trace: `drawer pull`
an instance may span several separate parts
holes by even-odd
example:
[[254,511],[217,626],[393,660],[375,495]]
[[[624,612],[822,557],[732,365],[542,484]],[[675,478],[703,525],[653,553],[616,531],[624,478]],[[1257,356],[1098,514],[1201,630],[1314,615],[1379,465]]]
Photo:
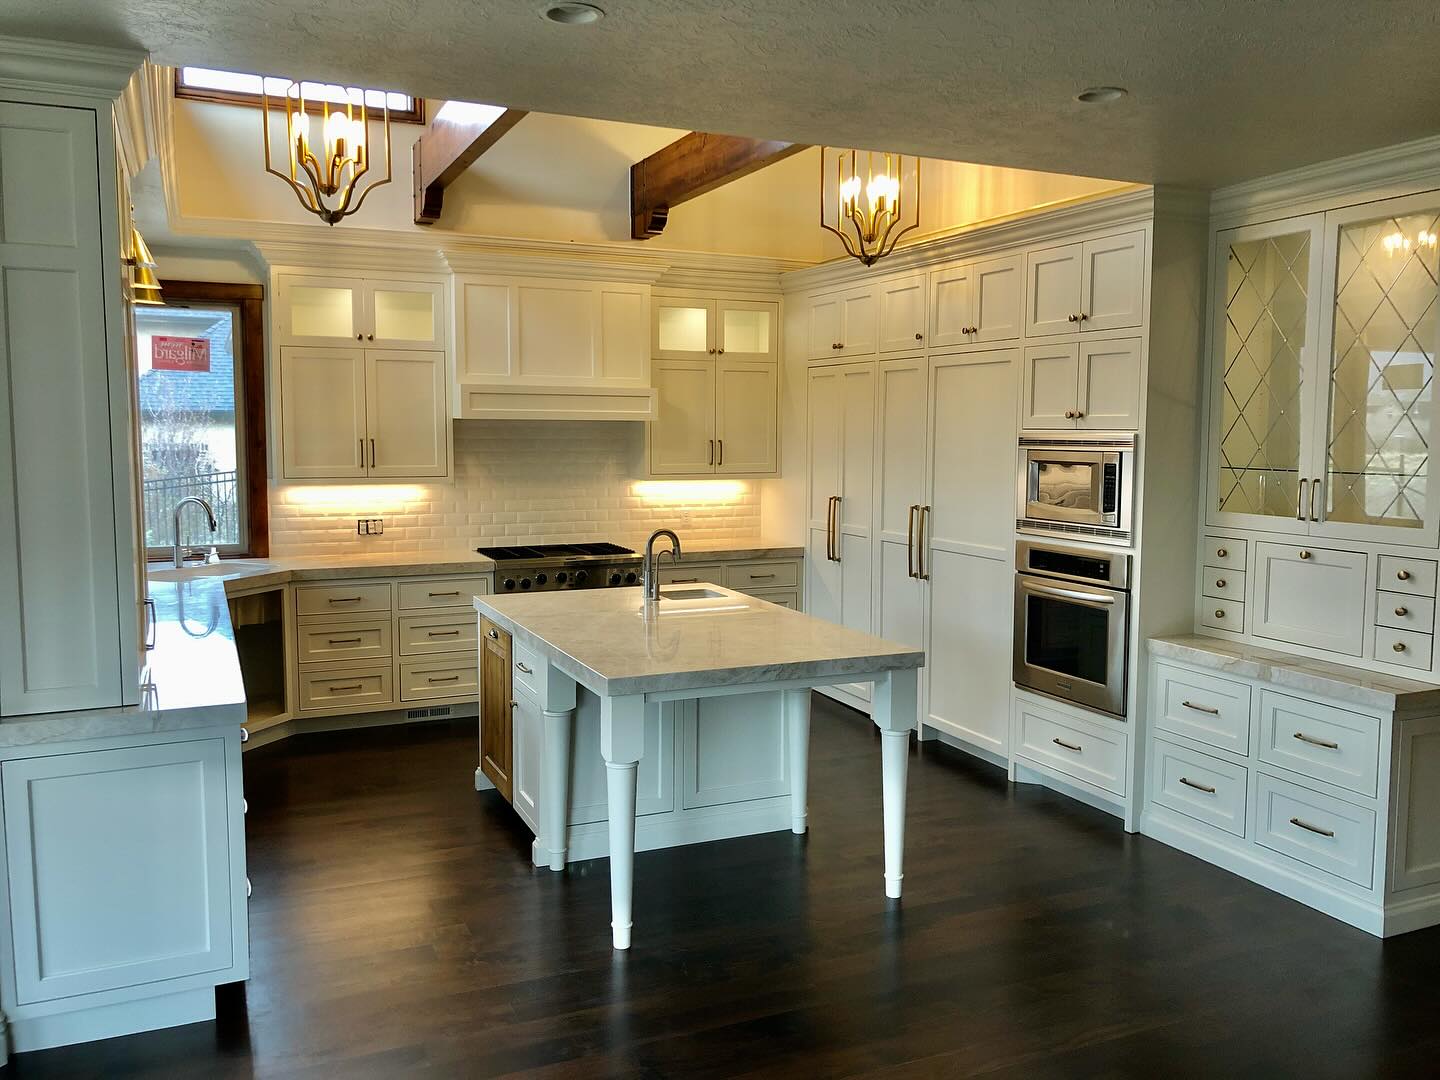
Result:
[[1222,619],[1225,613],[1223,609],[1215,609],[1215,619]]
[[430,683],[441,683],[458,681],[460,677],[457,673],[452,675],[440,677],[431,676],[426,680]]
[[358,644],[362,642],[362,637],[352,637],[348,638],[327,638],[329,644],[333,645],[354,644]]
[[1190,701],[1186,700],[1181,702],[1184,707],[1195,711],[1218,716],[1220,712],[1219,708],[1195,704]]
[[450,629],[452,630],[438,631],[428,631],[428,636],[433,637],[456,636],[461,632],[457,629]]
[[1401,568],[1396,575],[1397,579],[1401,581],[1406,581],[1410,579],[1411,575],[1409,571]]
[[1320,827],[1309,823],[1297,817],[1293,817],[1289,819],[1291,824],[1300,828],[1324,837],[1333,838],[1335,835],[1334,831],[1324,829]]
[[1392,646],[1392,651],[1399,653],[1406,651],[1406,645],[1402,642],[1395,642]]
[[1082,746],[1066,742],[1056,736],[1052,741],[1053,743],[1063,748],[1073,752],[1082,752]]
[[1216,794],[1216,787],[1206,785],[1191,780],[1187,777],[1181,776],[1178,781],[1187,786],[1205,793],[1213,795]]
[[441,597],[460,596],[460,590],[452,590],[450,591],[437,592],[432,591],[427,594],[430,598]]
[[328,687],[331,692],[337,692],[354,690],[358,690],[362,689],[362,684],[344,684],[342,685],[332,685]]
[[1300,741],[1323,748],[1334,750],[1339,749],[1339,743],[1326,740],[1308,735],[1302,732],[1294,732],[1293,738]]
[[1405,617],[1408,613],[1408,608],[1403,606],[1399,606],[1394,609],[1394,614],[1398,617]]
[[767,580],[776,578],[776,573],[770,573],[759,574],[751,573],[749,576],[751,580]]
[[498,640],[499,636],[499,633],[497,629],[492,628],[487,631],[487,637],[493,640]]
[[1309,560],[1311,557],[1311,551],[1301,549],[1298,554],[1301,560]]
[[1228,557],[1228,550],[1223,547],[1216,549],[1216,556],[1221,559]]
[[350,597],[336,597],[328,598],[328,602],[332,604],[342,603],[359,602],[362,600],[362,596],[352,596]]
[[1226,579],[1221,578],[1216,580],[1215,587],[1224,589],[1227,585]]
[[240,742],[243,744],[249,741],[250,734],[246,728],[242,726],[240,729]]
[[672,584],[683,584],[698,583],[700,579],[697,577],[689,577],[685,578],[672,578],[670,582]]
[[533,674],[533,670],[522,661],[516,661],[516,666],[523,674]]

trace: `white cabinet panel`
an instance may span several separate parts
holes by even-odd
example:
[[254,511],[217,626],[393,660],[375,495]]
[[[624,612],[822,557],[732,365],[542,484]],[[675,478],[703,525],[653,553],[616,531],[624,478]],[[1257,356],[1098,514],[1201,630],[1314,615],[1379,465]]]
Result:
[[367,324],[365,283],[361,278],[282,274],[276,276],[273,312],[277,345],[342,346],[363,343]]
[[1164,740],[1154,740],[1150,748],[1151,769],[1150,773],[1151,797],[1155,803],[1239,837],[1245,836],[1248,780],[1248,769]]
[[1025,331],[1028,336],[1040,336],[1073,333],[1077,331],[1082,279],[1082,246],[1078,243],[1055,248],[1029,252],[1027,256],[1027,292],[1025,314]]
[[555,282],[525,282],[516,286],[514,297],[516,308],[516,352],[513,370],[518,377],[539,380],[591,378],[595,375],[597,305],[594,289],[587,283]]
[[1260,695],[1258,756],[1261,761],[1371,797],[1376,796],[1379,771],[1380,739],[1379,724],[1375,718],[1310,701],[1262,690]]
[[1018,255],[976,263],[972,269],[973,285],[973,330],[969,340],[979,343],[1017,339],[1021,335],[1024,282],[1023,257]]
[[1374,878],[1375,812],[1277,778],[1262,772],[1257,775],[1255,841],[1262,846],[1366,888],[1370,886]]
[[1079,361],[1077,407],[1077,428],[1103,430],[1138,430],[1141,410],[1141,340],[1137,338],[1098,341],[1084,340],[1079,347]]
[[367,474],[366,419],[366,368],[363,348],[310,348],[288,347],[280,349],[280,397],[282,477],[289,479],[363,477]]
[[930,348],[969,344],[973,319],[974,267],[968,263],[933,271],[931,277],[931,319]]
[[375,352],[366,353],[366,398],[370,477],[406,477],[445,476],[448,472],[448,441],[450,421],[445,392],[446,376],[443,352]]
[[1248,684],[1193,670],[1157,664],[1153,667],[1157,709],[1152,717],[1154,729],[1177,734],[1243,756],[1249,754],[1251,691]]
[[646,357],[649,338],[647,297],[642,287],[618,285],[603,285],[598,289],[600,352],[597,377],[607,380],[645,381],[647,372]]
[[935,659],[926,668],[928,686],[926,723],[998,755],[1007,754],[1011,684],[1011,627],[1013,616],[1013,571],[1008,562],[931,547],[926,566],[929,577],[929,655]]
[[445,339],[444,313],[444,285],[438,282],[368,279],[365,283],[365,344],[385,348],[434,349],[443,347]]
[[930,466],[932,511],[927,522],[926,544],[988,556],[1010,565],[1013,555],[1015,459],[1008,449],[1016,445],[1016,409],[1018,349],[1001,349],[937,358],[931,360]]
[[1085,241],[1082,250],[1081,330],[1102,331],[1140,326],[1143,321],[1145,242],[1145,232],[1138,231],[1115,236]]
[[[571,791],[569,824],[574,825],[608,820],[606,771],[600,748],[600,711],[598,698],[583,694],[574,721],[571,752]],[[669,812],[675,808],[675,783],[674,752],[677,703],[668,704],[647,706],[643,730],[643,752],[637,769],[636,816]]]
[[805,309],[805,324],[807,348],[807,358],[813,360],[834,359],[843,347],[843,308],[841,298],[834,294],[801,301]]
[[1077,390],[1080,374],[1080,346],[1073,344],[1043,345],[1025,349],[1023,373],[1023,409],[1022,426],[1026,429],[1072,429],[1076,428]]
[[879,427],[876,435],[878,583],[874,629],[881,637],[923,648],[926,640],[925,587],[920,575],[922,514],[919,508],[926,500],[926,457],[929,367],[923,358],[883,361],[879,365]]
[[780,693],[704,698],[678,704],[677,712],[682,718],[682,804],[686,809],[784,795],[789,793],[788,740]]
[[919,351],[925,347],[926,307],[925,275],[915,275],[884,282],[879,287],[879,351],[883,353],[908,352]]
[[714,300],[660,297],[654,299],[655,310],[652,355],[656,359],[693,360],[716,354],[716,305]]
[[744,475],[775,472],[778,466],[777,446],[778,370],[776,364],[736,362],[727,358],[716,363],[714,376],[715,398],[714,428],[716,441],[715,471],[717,475]]
[[489,280],[469,280],[457,278],[455,282],[455,301],[457,309],[457,373],[458,377],[503,377],[511,374],[512,348],[510,289],[504,282]]
[[1111,728],[1079,719],[1070,713],[1040,705],[1025,698],[1017,698],[1017,737],[1019,744],[1014,750],[1057,771],[1123,796],[1127,789],[1125,770],[1128,736]]
[[34,1003],[229,968],[233,962],[233,902],[243,884],[233,880],[225,740],[211,739],[11,760],[0,767],[3,789],[17,1002]]
[[539,706],[530,695],[516,691],[512,703],[512,806],[532,831],[538,835],[540,815],[539,811],[543,742],[543,716]]
[[654,363],[652,372],[657,395],[657,418],[649,427],[650,472],[654,475],[684,475],[713,472],[715,464],[715,365],[708,360],[698,361],[659,360]]
[[716,354],[732,361],[775,362],[779,359],[778,316],[778,304],[766,301],[742,301],[720,300],[716,302]]
[[873,354],[877,351],[878,328],[878,312],[875,291],[868,288],[847,293],[842,299],[843,313],[843,346],[842,355],[848,357]]
[[1252,631],[1256,636],[1360,656],[1363,642],[1367,561],[1366,553],[1287,544],[1255,543],[1254,548],[1254,586]]

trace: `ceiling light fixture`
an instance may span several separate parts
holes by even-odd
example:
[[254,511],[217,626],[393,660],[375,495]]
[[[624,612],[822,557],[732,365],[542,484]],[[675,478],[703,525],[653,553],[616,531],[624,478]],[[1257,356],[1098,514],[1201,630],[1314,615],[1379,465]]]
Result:
[[1129,90],[1118,86],[1093,86],[1083,90],[1076,96],[1076,100],[1085,103],[1110,103],[1127,96]]
[[892,252],[901,236],[920,225],[920,169],[919,158],[886,152],[861,152],[823,147],[821,159],[820,225],[840,238],[847,254],[869,266]]
[[[331,225],[358,211],[369,192],[392,181],[389,100],[382,107],[380,123],[386,173],[383,179],[372,179],[361,189],[358,184],[370,171],[370,119],[366,104],[366,90],[354,88],[326,87],[320,102],[307,104],[301,83],[291,81],[285,95],[285,136],[288,164],[286,172],[273,167],[270,122],[272,104],[262,79],[262,131],[266,172],[283,179],[295,192],[303,207]],[[319,122],[320,143],[312,140],[312,107]]]
[[542,16],[549,21],[564,25],[588,25],[596,23],[605,17],[606,11],[592,4],[577,2],[562,2],[547,5],[542,11]]
[[131,304],[138,306],[163,306],[164,302],[161,293],[161,287],[154,272],[158,269],[156,261],[137,228],[132,225],[131,234],[131,255],[126,261],[131,268]]

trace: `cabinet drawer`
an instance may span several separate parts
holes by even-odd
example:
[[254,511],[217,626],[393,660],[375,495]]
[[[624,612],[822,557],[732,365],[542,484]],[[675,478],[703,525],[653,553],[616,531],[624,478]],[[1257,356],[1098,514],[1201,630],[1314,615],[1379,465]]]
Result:
[[1436,561],[1386,555],[1380,555],[1376,588],[1418,596],[1431,597],[1436,596]]
[[394,701],[391,664],[387,662],[379,665],[351,666],[315,666],[302,669],[299,674],[299,694],[301,710],[331,709],[362,705],[366,706],[389,703]]
[[679,565],[662,565],[659,571],[660,584],[685,584],[705,582],[716,584],[724,584],[724,572],[720,564],[691,564],[683,562]]
[[438,698],[473,697],[479,690],[477,658],[473,655],[460,655],[428,660],[421,658],[401,661],[400,688],[402,702]]
[[1377,608],[1375,620],[1378,626],[1410,630],[1432,634],[1434,627],[1434,601],[1429,598],[1382,591],[1377,594]]
[[1262,689],[1260,697],[1259,724],[1259,760],[1372,797],[1376,794],[1379,763],[1379,725],[1377,719]]
[[1224,762],[1188,748],[1157,739],[1151,743],[1151,798],[1159,805],[1240,837],[1245,836],[1248,770],[1240,765]]
[[1023,700],[1020,704],[1020,742],[1024,753],[1058,771],[1120,795],[1125,794],[1124,771],[1127,736],[1039,709]]
[[1431,634],[1414,631],[1390,628],[1376,628],[1373,654],[1375,659],[1391,663],[1427,670],[1431,668],[1433,640]]
[[736,590],[744,592],[748,595],[788,609],[799,610],[800,606],[798,589],[755,589],[751,590]]
[[473,613],[456,612],[452,614],[400,616],[398,649],[401,656],[470,651],[473,655],[478,643],[477,619]]
[[490,592],[489,578],[483,575],[471,575],[460,577],[415,581],[402,581],[398,583],[398,606],[400,610],[421,610],[433,608],[471,607],[471,598],[477,594],[485,595]]
[[1243,604],[1245,592],[1245,571],[1233,571],[1223,568],[1206,566],[1202,571],[1202,595],[1214,599],[1223,599]]
[[1251,631],[1255,636],[1358,656],[1362,654],[1366,631],[1364,614],[1367,597],[1367,556],[1364,552],[1311,547],[1303,543],[1287,544],[1260,542],[1254,546],[1255,559],[1250,574],[1254,578],[1251,602]]
[[512,643],[512,683],[517,692],[522,690],[539,699],[539,673],[544,662],[540,656],[530,648],[515,639]]
[[1261,772],[1257,777],[1257,805],[1255,839],[1258,844],[1366,888],[1372,886],[1375,845],[1375,815],[1372,811],[1290,783]]
[[725,577],[724,584],[733,589],[742,590],[777,587],[797,587],[799,583],[799,564],[792,561],[782,562],[732,563],[724,565]]
[[299,586],[295,589],[296,611],[299,616],[348,614],[360,612],[371,613],[388,613],[391,609],[391,586],[389,582],[342,585],[315,585]]
[[1201,561],[1204,566],[1242,571],[1247,570],[1247,540],[1227,537],[1207,536]]
[[1232,631],[1238,633],[1243,632],[1245,623],[1244,616],[1245,605],[1241,602],[1224,600],[1218,601],[1209,597],[1203,597],[1200,618],[1201,625],[1215,629]]
[[297,624],[297,657],[300,664],[324,661],[350,661],[391,656],[391,623],[389,617],[375,620],[334,620],[308,619]]
[[1249,751],[1251,690],[1249,684],[1233,682],[1213,675],[1156,664],[1154,670],[1158,685],[1159,710],[1154,719],[1156,729],[1182,735],[1245,757]]

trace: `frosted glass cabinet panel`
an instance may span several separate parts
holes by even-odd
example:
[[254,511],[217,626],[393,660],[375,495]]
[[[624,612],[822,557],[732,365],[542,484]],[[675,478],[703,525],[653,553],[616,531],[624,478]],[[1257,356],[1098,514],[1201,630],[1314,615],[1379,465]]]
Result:
[[652,354],[655,359],[697,359],[714,353],[714,301],[684,301],[657,297],[655,303],[655,337]]
[[359,281],[346,279],[286,278],[281,280],[276,308],[280,323],[279,333],[282,340],[298,340],[310,343],[337,343],[354,341],[361,332],[363,296],[363,286]]

